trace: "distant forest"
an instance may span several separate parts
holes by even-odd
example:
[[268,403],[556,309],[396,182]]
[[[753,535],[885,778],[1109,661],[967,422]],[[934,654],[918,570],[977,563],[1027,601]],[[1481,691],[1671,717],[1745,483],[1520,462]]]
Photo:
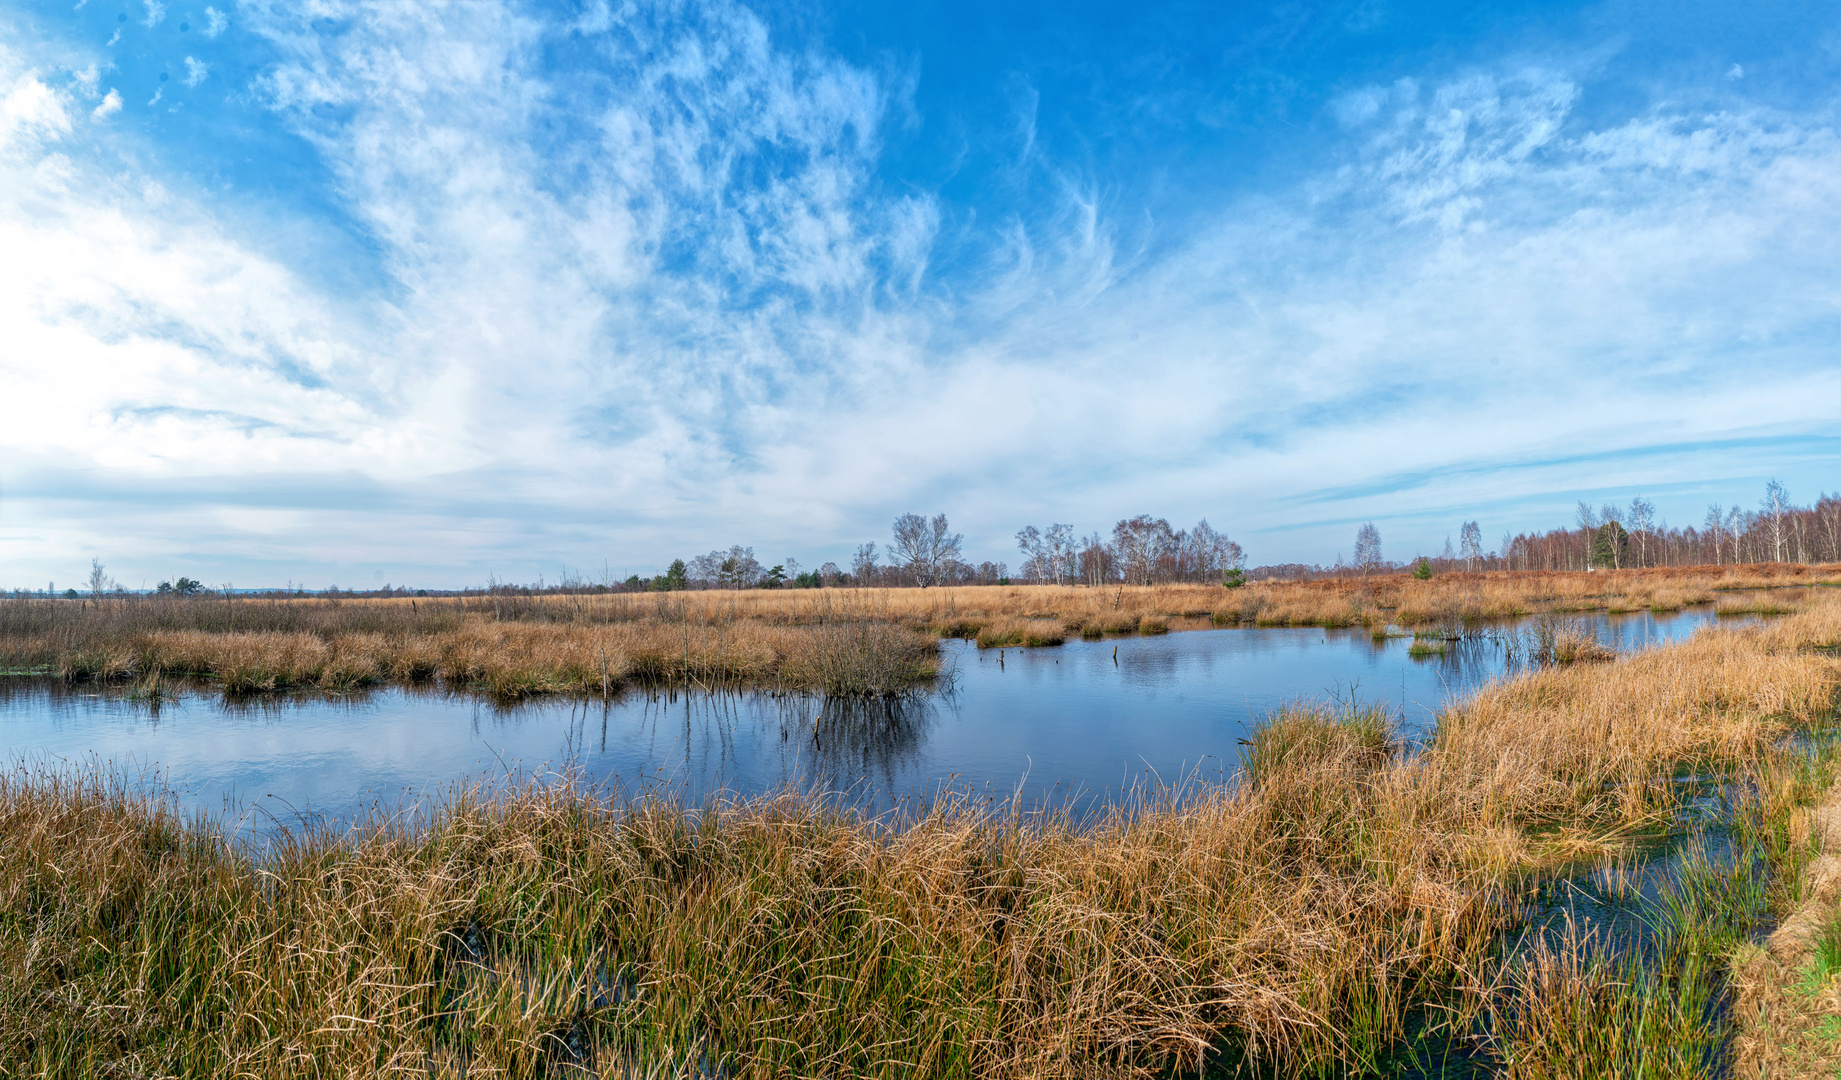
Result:
[[1656,520],[1654,506],[1639,496],[1624,506],[1608,503],[1596,508],[1581,500],[1571,526],[1504,537],[1502,545],[1480,568],[1557,570],[1748,563],[1841,563],[1841,495],[1823,494],[1813,505],[1797,506],[1783,485],[1773,479],[1756,509],[1710,504],[1701,523],[1675,527]]
[[1756,509],[1712,504],[1699,524],[1676,527],[1657,519],[1654,504],[1639,495],[1626,504],[1578,502],[1572,524],[1543,532],[1505,533],[1494,551],[1483,548],[1480,525],[1473,521],[1463,522],[1456,547],[1448,539],[1438,555],[1418,555],[1405,562],[1390,562],[1380,556],[1380,536],[1369,523],[1356,534],[1355,559],[1330,566],[1290,564],[1257,567],[1247,572],[1249,580],[1307,578],[1409,570],[1434,573],[1461,570],[1530,570],[1571,571],[1675,566],[1841,562],[1841,495],[1824,494],[1811,505],[1795,505],[1784,484],[1772,479]]
[[868,542],[856,548],[847,569],[831,561],[807,572],[792,558],[770,567],[761,563],[751,547],[737,546],[673,563],[665,573],[651,579],[632,577],[622,584],[631,589],[945,585],[1029,583],[1078,584],[1200,582],[1236,584],[1243,580],[1244,555],[1241,546],[1203,520],[1190,529],[1176,529],[1165,519],[1144,514],[1117,522],[1109,537],[1096,532],[1079,536],[1071,525],[1027,526],[1015,535],[1021,563],[1013,574],[1007,561],[965,562],[961,557],[962,534],[953,534],[944,514],[931,519],[907,513],[894,522],[887,547]]
[[[520,585],[491,580],[482,588],[437,591],[443,594],[664,591],[676,590],[1037,583],[1086,585],[1188,583],[1240,584],[1257,580],[1300,580],[1381,572],[1417,571],[1421,575],[1459,570],[1534,570],[1569,571],[1673,566],[1841,562],[1841,495],[1824,494],[1811,505],[1796,505],[1784,485],[1772,479],[1755,509],[1712,504],[1699,524],[1676,527],[1657,519],[1654,504],[1638,495],[1625,505],[1577,503],[1573,524],[1538,533],[1504,533],[1496,550],[1485,550],[1477,521],[1462,522],[1456,547],[1447,539],[1442,552],[1401,562],[1384,559],[1381,534],[1371,522],[1359,527],[1352,559],[1328,565],[1291,563],[1247,568],[1241,546],[1203,520],[1190,529],[1176,529],[1165,519],[1144,514],[1118,521],[1109,534],[1077,534],[1072,525],[1027,526],[1014,535],[1021,558],[1014,572],[1006,561],[965,562],[961,557],[962,535],[951,532],[946,516],[903,515],[894,522],[886,548],[872,542],[858,546],[847,569],[832,561],[806,570],[792,557],[769,566],[742,544],[675,562],[656,577],[590,578],[577,574]],[[97,561],[84,588],[63,591],[68,598],[126,594]],[[182,575],[156,590],[163,594],[269,593],[265,590],[212,589]],[[428,595],[429,591],[388,585],[370,590],[273,590],[273,594]],[[51,584],[45,590],[13,589],[15,597],[59,595]]]

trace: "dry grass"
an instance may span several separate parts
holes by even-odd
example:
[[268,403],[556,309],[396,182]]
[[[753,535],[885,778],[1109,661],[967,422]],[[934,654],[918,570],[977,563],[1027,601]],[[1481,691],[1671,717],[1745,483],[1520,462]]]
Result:
[[339,691],[381,682],[433,679],[510,698],[537,693],[602,693],[632,681],[706,687],[748,682],[841,694],[896,692],[938,672],[933,637],[894,620],[873,598],[821,592],[778,619],[748,618],[737,606],[666,598],[621,598],[622,604],[576,603],[572,597],[523,602],[519,607],[476,600],[247,601],[173,600],[0,602],[0,669],[45,671],[67,678],[142,678],[155,674],[210,676],[231,694],[304,687]]
[[[1088,638],[1209,626],[1363,626],[1378,634],[1391,625],[1433,630],[1454,638],[1483,619],[1591,610],[1664,610],[1709,600],[1719,591],[1841,581],[1838,567],[1752,566],[1615,572],[1448,574],[1423,583],[1404,574],[1298,583],[1257,583],[1236,589],[1201,585],[1126,587],[985,586],[932,589],[771,590],[577,596],[493,596],[457,599],[261,599],[0,600],[0,670],[54,673],[69,678],[141,678],[155,672],[208,676],[232,693],[299,687],[341,690],[381,681],[435,678],[501,695],[598,692],[630,680],[700,687],[747,682],[842,692],[842,687],[892,689],[938,670],[927,638],[965,636],[987,646],[1055,645],[1076,634]],[[1794,611],[1790,600],[1728,597],[1721,613]]]
[[1799,810],[1789,820],[1790,839],[1805,858],[1795,897],[1797,904],[1763,945],[1741,949],[1735,963],[1738,987],[1734,1009],[1740,1025],[1733,1075],[1742,1078],[1831,1078],[1841,1072],[1841,788],[1838,784],[1816,808]]
[[[412,833],[381,820],[347,834],[304,836],[263,851],[238,849],[159,799],[88,776],[22,771],[0,778],[0,1069],[6,1075],[553,1075],[577,1069],[604,1075],[1057,1077],[1142,1076],[1197,1063],[1210,1047],[1295,1075],[1378,1070],[1431,1007],[1461,1034],[1497,1000],[1483,975],[1530,879],[1626,850],[1625,837],[1662,828],[1686,797],[1675,770],[1756,762],[1797,728],[1831,722],[1841,670],[1841,595],[1772,625],[1727,628],[1611,663],[1550,669],[1495,685],[1445,714],[1422,752],[1402,753],[1378,715],[1299,708],[1274,715],[1254,737],[1238,781],[1149,796],[1088,823],[947,799],[912,818],[870,820],[802,794],[689,808],[655,797],[628,803],[564,784],[488,799],[461,795],[434,824]],[[1577,988],[1584,1007],[1602,990],[1559,957],[1527,978]]]

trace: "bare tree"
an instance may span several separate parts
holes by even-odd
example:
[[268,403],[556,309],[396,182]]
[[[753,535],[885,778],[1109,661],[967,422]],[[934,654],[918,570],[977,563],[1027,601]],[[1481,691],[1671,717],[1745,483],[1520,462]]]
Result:
[[853,554],[851,564],[852,581],[859,586],[873,584],[877,568],[878,551],[875,542],[868,542],[858,547]]
[[1583,557],[1582,568],[1590,568],[1593,541],[1600,523],[1597,512],[1585,500],[1579,500],[1576,509],[1576,519],[1582,533],[1583,549]]
[[694,556],[687,566],[688,580],[702,587],[712,587],[717,584],[720,573],[720,566],[725,553],[718,551],[713,551],[707,554]]
[[1774,551],[1773,562],[1784,562],[1785,514],[1791,505],[1786,486],[1774,478],[1767,483],[1764,496],[1761,502],[1761,510],[1768,527]]
[[1120,521],[1114,527],[1112,547],[1127,581],[1138,584],[1148,584],[1152,579],[1158,560],[1174,546],[1176,537],[1167,520],[1143,514]]
[[1648,565],[1647,543],[1649,534],[1653,530],[1655,509],[1654,504],[1638,495],[1632,499],[1629,505],[1627,521],[1630,532],[1636,537],[1638,549],[1637,566]]
[[1621,569],[1627,531],[1622,522],[1623,512],[1615,503],[1604,503],[1599,512],[1601,536],[1611,538],[1607,541],[1613,569]]
[[1048,582],[1058,585],[1075,576],[1077,551],[1073,526],[1056,522],[1043,531],[1029,525],[1015,534],[1019,549],[1027,558],[1021,569],[1021,575],[1032,580]]
[[1098,586],[1114,580],[1116,561],[1115,553],[1098,532],[1094,532],[1083,540],[1077,558],[1080,577],[1088,586]]
[[734,545],[727,551],[718,550],[693,558],[688,568],[691,579],[706,587],[733,589],[751,588],[762,579],[763,568],[756,558],[752,547]]
[[1482,557],[1480,526],[1474,521],[1467,521],[1462,524],[1460,531],[1460,551],[1468,570],[1475,570],[1477,563]]
[[892,550],[923,588],[939,583],[942,575],[960,558],[962,535],[951,533],[946,516],[940,513],[930,520],[916,514],[906,513],[897,518],[892,527],[893,541]]
[[1841,496],[1824,494],[1815,507],[1821,527],[1821,534],[1825,542],[1825,550],[1826,560],[1832,562],[1841,561]]
[[112,585],[100,560],[93,557],[91,570],[87,579],[88,585],[92,598],[100,599],[103,594],[111,589]]
[[1188,579],[1221,583],[1231,571],[1242,569],[1245,560],[1242,548],[1227,536],[1213,529],[1205,518],[1186,534],[1186,549],[1182,556],[1184,575]]
[[1354,566],[1361,571],[1364,577],[1381,567],[1382,563],[1381,537],[1377,527],[1370,521],[1360,527],[1356,535],[1354,551]]
[[1025,560],[1021,567],[1021,575],[1028,580],[1041,581],[1049,577],[1051,573],[1046,566],[1047,557],[1041,532],[1032,524],[1018,531],[1015,537],[1020,551],[1025,555]]
[[1722,548],[1722,540],[1724,532],[1724,510],[1718,503],[1709,505],[1703,525],[1706,539],[1712,544],[1715,564],[1719,564],[1723,561]]
[[1073,526],[1063,523],[1052,524],[1043,535],[1044,555],[1052,569],[1052,576],[1055,584],[1060,585],[1066,580],[1071,580],[1075,573],[1076,547]]

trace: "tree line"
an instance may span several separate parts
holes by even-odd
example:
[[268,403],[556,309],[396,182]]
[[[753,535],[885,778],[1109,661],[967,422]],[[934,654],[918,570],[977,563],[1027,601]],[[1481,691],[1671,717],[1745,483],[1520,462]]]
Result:
[[1823,493],[1812,505],[1796,505],[1785,485],[1774,479],[1768,482],[1756,508],[1710,504],[1700,523],[1674,527],[1656,518],[1654,505],[1639,495],[1626,505],[1578,503],[1570,526],[1506,537],[1498,561],[1503,568],[1553,570],[1714,564],[1841,562],[1841,495]]
[[1108,538],[1097,531],[1082,536],[1066,523],[1024,527],[1014,536],[1023,559],[1014,576],[1005,561],[970,563],[962,559],[963,535],[952,531],[946,515],[925,516],[908,512],[895,519],[886,548],[871,541],[856,547],[847,570],[830,561],[806,572],[793,557],[767,567],[749,546],[738,545],[672,563],[665,572],[647,580],[635,575],[623,583],[626,588],[651,590],[861,586],[919,586],[1027,583],[1072,584],[1148,584],[1180,581],[1237,584],[1244,580],[1244,554],[1241,546],[1203,520],[1191,529],[1175,529],[1166,519],[1143,514],[1117,522]]
[[1450,570],[1533,570],[1568,571],[1677,566],[1841,562],[1841,495],[1823,494],[1811,505],[1796,505],[1784,483],[1769,480],[1756,508],[1710,504],[1701,523],[1676,527],[1658,518],[1654,504],[1639,494],[1626,504],[1577,502],[1572,524],[1540,532],[1504,533],[1496,550],[1485,550],[1477,521],[1463,522],[1456,549],[1448,539],[1440,555],[1415,557],[1410,563],[1390,563],[1382,558],[1379,532],[1371,522],[1359,527],[1352,561],[1328,568],[1298,565],[1259,568],[1252,575],[1261,578],[1300,578],[1411,569],[1421,577]]
[[[1146,513],[1117,521],[1109,535],[1096,531],[1081,535],[1071,524],[1028,525],[1014,535],[1022,560],[1014,575],[1005,561],[966,562],[962,557],[963,535],[952,532],[946,515],[903,514],[894,521],[886,548],[872,541],[856,547],[847,570],[831,560],[807,570],[793,557],[768,566],[750,546],[737,545],[673,563],[658,576],[590,581],[572,575],[552,585],[511,586],[495,581],[482,591],[559,592],[862,586],[919,586],[1027,583],[1104,585],[1199,582],[1235,585],[1253,579],[1292,579],[1411,570],[1423,576],[1451,570],[1571,570],[1663,566],[1841,562],[1841,494],[1823,494],[1812,504],[1798,506],[1783,483],[1772,479],[1756,507],[1710,505],[1701,523],[1677,527],[1657,518],[1655,504],[1638,494],[1626,504],[1578,502],[1572,524],[1538,532],[1504,533],[1495,551],[1485,550],[1478,521],[1462,522],[1456,547],[1448,539],[1441,553],[1397,564],[1383,558],[1380,533],[1371,521],[1358,528],[1351,561],[1339,558],[1334,566],[1283,564],[1247,569],[1241,546],[1203,520],[1186,530]],[[93,560],[87,594],[66,590],[69,597],[127,593]],[[160,584],[159,594],[189,595],[205,591],[201,583],[183,576]],[[351,595],[411,595],[410,590],[387,587]],[[50,584],[42,594],[20,588],[14,595],[58,595]]]

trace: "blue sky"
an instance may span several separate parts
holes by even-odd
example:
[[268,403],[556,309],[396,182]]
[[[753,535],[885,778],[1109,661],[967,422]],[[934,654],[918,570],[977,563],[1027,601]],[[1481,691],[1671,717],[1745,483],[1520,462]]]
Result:
[[779,4],[248,4],[89,0],[0,11],[0,303],[0,583],[76,582],[95,555],[130,586],[185,572],[213,583],[426,584],[653,571],[670,559],[740,542],[771,559],[837,560],[903,511],[947,512],[975,558],[1018,559],[1009,537],[1025,523],[1099,529],[1139,511],[1225,528],[1259,562],[1333,561],[1372,518],[1393,558],[1434,550],[1473,517],[1487,536],[1565,523],[1575,502],[1649,497],[1672,522],[1698,521],[1709,501],[1754,503],[1771,476],[1804,502],[1841,485],[1841,142],[1841,11],[1828,4]]

